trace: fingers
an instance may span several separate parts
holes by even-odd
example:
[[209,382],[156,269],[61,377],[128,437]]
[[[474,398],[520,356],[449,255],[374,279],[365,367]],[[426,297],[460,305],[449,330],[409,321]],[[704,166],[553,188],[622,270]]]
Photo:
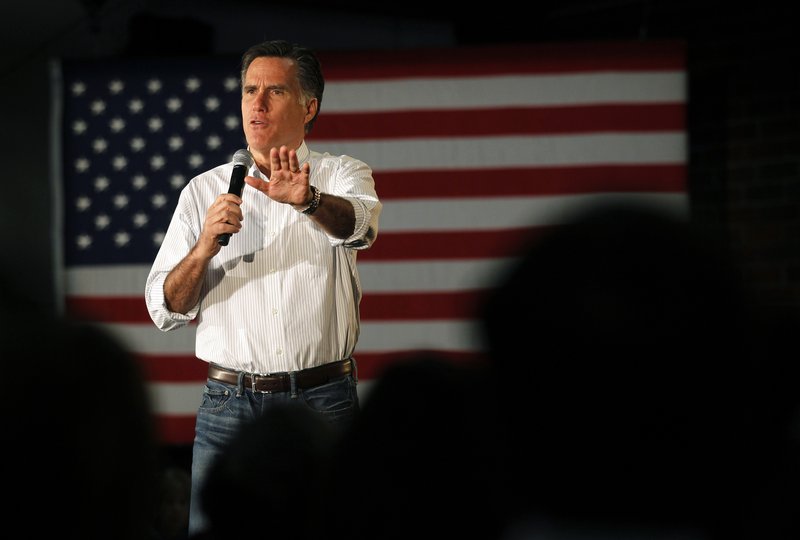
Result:
[[232,234],[237,232],[242,228],[243,215],[240,205],[242,202],[240,198],[230,194],[224,194],[219,196],[212,206],[208,210],[205,221],[204,229],[208,231],[214,237],[224,233]]
[[300,171],[300,166],[295,149],[290,150],[284,145],[278,149],[273,147],[270,151],[270,167],[273,174],[279,171],[286,171],[292,173],[296,173]]

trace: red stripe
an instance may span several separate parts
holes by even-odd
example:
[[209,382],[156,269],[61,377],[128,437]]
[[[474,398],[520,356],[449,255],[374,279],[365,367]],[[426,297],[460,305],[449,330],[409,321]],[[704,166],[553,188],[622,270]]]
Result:
[[414,171],[376,172],[374,176],[379,197],[383,200],[418,198],[440,198],[563,195],[575,194],[624,192],[677,193],[686,191],[686,166],[682,164],[638,165],[604,165],[524,168],[418,170]]
[[410,77],[441,77],[487,75],[517,73],[559,73],[612,70],[617,71],[640,71],[683,70],[686,66],[686,44],[680,40],[643,41],[520,44],[449,48],[424,48],[365,51],[320,51],[319,56],[327,81],[383,79]]
[[[470,317],[470,310],[476,300],[476,291],[462,292],[386,293],[365,293],[361,303],[361,321],[382,320],[449,319],[462,319]],[[149,320],[125,318],[131,311],[123,309],[117,310],[120,306],[138,301],[132,298],[121,298],[81,297],[72,299],[72,303],[79,304],[85,319],[111,323],[148,324]],[[170,380],[185,380],[187,376],[202,377],[203,367],[195,357],[172,356],[166,355],[162,357],[144,357],[145,371],[152,369],[154,364],[158,366],[159,379]]]
[[161,444],[170,445],[187,445],[192,444],[194,437],[195,425],[196,419],[195,415],[155,415],[155,419],[157,438]]
[[527,228],[488,230],[458,231],[448,231],[444,232],[430,231],[394,233],[390,232],[381,233],[377,242],[369,249],[359,253],[359,261],[384,262],[431,260],[465,260],[509,257],[514,255],[525,242],[534,239],[553,227],[532,227]]
[[71,318],[78,320],[112,322],[152,322],[145,303],[144,296],[137,297],[121,296],[87,297],[66,294],[65,299],[65,314]]
[[[154,414],[153,418],[158,442],[165,445],[191,445],[194,439],[196,418],[195,414],[183,415]],[[422,357],[425,351],[401,351],[389,353],[368,353],[355,355],[358,368],[358,377],[360,381],[373,381],[379,379],[389,367],[414,360]],[[480,353],[468,353],[449,351],[435,351],[436,357],[463,366],[477,365],[485,360]]]
[[162,382],[203,382],[207,376],[208,364],[191,354],[177,355],[166,355],[138,354],[137,358],[142,368],[146,380]]
[[366,113],[329,113],[320,117],[308,138],[310,142],[341,139],[349,140],[418,137],[461,137],[489,135],[586,133],[591,132],[683,131],[685,127],[686,106],[682,103],[655,104],[512,108],[374,112]]
[[[176,356],[138,355],[139,360],[144,367],[145,377],[148,382],[175,383],[201,383],[207,379],[207,364],[193,356]],[[405,351],[381,352],[356,352],[359,380],[370,381],[378,377],[383,370],[392,364],[403,361],[420,351]],[[466,364],[480,361],[482,353],[476,352],[450,351],[437,351],[442,357],[457,362]]]

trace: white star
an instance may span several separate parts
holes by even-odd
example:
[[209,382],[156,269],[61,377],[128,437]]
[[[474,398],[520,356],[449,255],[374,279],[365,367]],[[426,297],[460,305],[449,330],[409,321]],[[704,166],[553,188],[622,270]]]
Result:
[[166,161],[160,154],[156,154],[151,157],[150,162],[151,167],[153,170],[157,170],[161,169],[165,165]]
[[128,108],[131,114],[136,114],[142,111],[144,107],[144,103],[140,98],[135,98],[130,100],[128,104]]
[[124,88],[124,82],[118,79],[110,81],[108,86],[110,93],[113,95],[119,94]]
[[194,153],[189,156],[187,160],[190,166],[195,169],[199,168],[203,163],[204,160],[201,154]]
[[205,106],[208,111],[214,111],[218,109],[220,104],[219,99],[214,96],[209,96],[205,101]]
[[160,208],[164,207],[167,202],[167,198],[164,194],[160,193],[155,193],[151,198],[151,202],[152,206],[156,208]]
[[173,189],[178,190],[182,188],[185,184],[185,177],[180,174],[173,174],[170,178],[170,184]]
[[228,130],[233,130],[238,128],[240,124],[240,119],[236,116],[230,115],[225,117],[224,122],[225,125]]
[[98,115],[105,111],[106,105],[102,100],[96,100],[91,103],[90,108],[93,114]]
[[148,223],[149,220],[148,215],[142,212],[137,212],[139,213],[134,214],[133,219],[134,226],[137,228],[141,228]]
[[94,183],[95,191],[101,192],[106,190],[110,184],[110,182],[108,178],[104,176],[100,176],[95,179]]
[[75,203],[75,207],[78,212],[83,212],[91,207],[91,199],[85,196],[81,196],[76,199]]
[[118,133],[124,129],[126,124],[124,120],[120,117],[116,117],[111,120],[109,125],[112,132]]
[[162,84],[160,80],[154,78],[147,81],[147,89],[150,94],[154,94],[159,92],[162,88]]
[[107,141],[101,138],[97,138],[92,142],[92,146],[95,153],[102,153],[106,150],[108,145]]
[[158,117],[151,117],[148,121],[148,127],[151,132],[155,132],[160,131],[163,126],[163,121]]
[[167,108],[170,112],[174,112],[179,111],[182,105],[182,101],[176,97],[172,97],[167,100],[166,104]]
[[147,179],[143,174],[138,174],[133,177],[132,182],[134,189],[138,191],[146,187],[147,183]]
[[188,131],[195,131],[201,127],[202,123],[202,119],[194,114],[186,119],[186,123]]
[[201,85],[200,79],[196,77],[191,77],[185,81],[185,86],[186,90],[190,93],[192,93],[199,89]]
[[171,150],[175,151],[180,149],[183,145],[183,139],[177,135],[172,135],[168,140],[168,145]]
[[113,158],[112,163],[113,168],[118,171],[124,169],[127,165],[127,159],[122,155],[118,155]]
[[86,84],[81,81],[75,81],[71,87],[71,92],[73,96],[80,96],[85,92],[87,87]]
[[80,134],[84,133],[87,129],[87,124],[85,121],[81,120],[76,120],[72,125],[73,132],[76,134]]
[[84,172],[89,169],[90,165],[90,163],[88,159],[84,157],[80,157],[82,158],[78,158],[75,162],[75,169],[79,172]]
[[76,243],[79,249],[82,250],[88,249],[92,243],[92,239],[89,235],[81,234],[76,237]]
[[120,231],[114,235],[114,242],[118,247],[122,247],[126,245],[130,242],[130,235],[124,231]]
[[213,150],[219,148],[221,145],[221,138],[216,135],[212,135],[206,138],[206,144],[209,149]]
[[140,137],[134,137],[130,142],[130,146],[133,152],[137,152],[141,151],[146,145],[144,138]]
[[224,87],[226,91],[231,92],[235,90],[238,90],[240,86],[240,82],[238,78],[234,77],[227,77],[224,81]]
[[113,197],[113,203],[116,208],[119,209],[126,207],[128,204],[129,200],[128,196],[123,193],[119,193]]
[[98,214],[94,220],[96,229],[100,230],[104,230],[109,226],[111,222],[111,218],[106,214]]

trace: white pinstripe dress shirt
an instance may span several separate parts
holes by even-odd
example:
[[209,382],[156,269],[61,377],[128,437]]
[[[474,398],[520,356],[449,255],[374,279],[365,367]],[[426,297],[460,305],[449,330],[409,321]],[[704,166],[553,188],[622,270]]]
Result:
[[[357,159],[309,151],[305,142],[296,150],[300,163],[311,162],[310,182],[323,192],[349,199],[355,210],[356,223],[353,235],[345,241],[329,236],[321,227],[289,205],[275,202],[246,184],[242,194],[243,226],[210,262],[198,304],[186,315],[169,311],[165,304],[163,287],[166,276],[187,254],[199,237],[207,210],[219,194],[227,192],[233,164],[224,164],[193,178],[184,188],[162,244],[146,281],[145,296],[149,313],[156,326],[163,331],[173,330],[197,320],[195,355],[199,358],[231,369],[259,373],[299,370],[351,356],[356,346],[360,330],[359,307],[362,292],[356,264],[357,251],[368,248],[377,236],[381,204],[377,196],[370,167]],[[265,178],[254,165],[248,174]]]

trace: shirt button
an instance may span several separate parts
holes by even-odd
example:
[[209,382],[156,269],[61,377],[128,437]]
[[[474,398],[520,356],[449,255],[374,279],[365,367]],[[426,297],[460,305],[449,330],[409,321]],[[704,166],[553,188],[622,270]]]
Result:
[[276,352],[276,354],[280,356],[281,354],[282,356],[282,349],[277,349]]

